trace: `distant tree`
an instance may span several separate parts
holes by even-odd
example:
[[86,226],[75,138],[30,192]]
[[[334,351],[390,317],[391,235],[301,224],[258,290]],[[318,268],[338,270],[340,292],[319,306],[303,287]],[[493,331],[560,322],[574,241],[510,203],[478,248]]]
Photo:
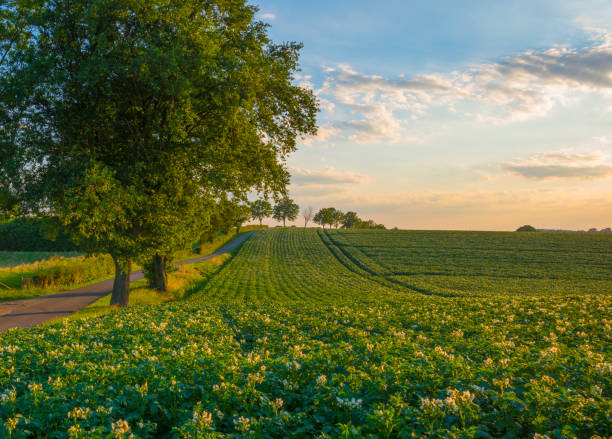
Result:
[[251,209],[249,205],[245,204],[237,204],[234,210],[233,215],[234,219],[233,221],[233,225],[236,229],[236,233],[240,233],[240,230],[243,224],[248,221],[251,215]]
[[365,221],[361,221],[357,226],[357,228],[364,229],[386,229],[386,227],[382,224],[378,224],[374,221],[370,219],[370,220]]
[[254,201],[251,205],[251,217],[258,220],[261,227],[262,223],[262,220],[273,215],[273,209],[270,203],[266,200],[260,200],[262,199]]
[[225,234],[230,233],[231,229],[236,227],[236,232],[238,233],[242,224],[248,220],[252,211],[249,206],[241,203],[239,199],[234,199],[230,200],[226,199],[221,199],[218,206],[218,223],[219,231]]
[[273,213],[273,218],[279,221],[282,220],[284,228],[286,225],[286,220],[294,221],[299,213],[299,207],[291,198],[285,197],[274,206]]
[[535,232],[537,231],[533,226],[529,225],[524,225],[515,230],[518,232]]
[[302,211],[302,215],[304,219],[305,223],[304,227],[306,228],[308,223],[312,218],[314,213],[314,210],[312,206],[309,206]]
[[327,207],[329,208],[324,208],[320,209],[314,217],[314,222],[321,225],[324,229],[326,224],[331,226],[334,222],[334,213],[336,209],[332,207]]
[[344,215],[342,226],[342,228],[348,229],[357,227],[357,226],[361,221],[362,220],[358,217],[356,212],[350,211]]
[[208,225],[202,228],[199,240],[200,244],[208,242],[213,242],[219,233],[228,234],[231,230],[235,226],[238,232],[240,227],[249,217],[251,211],[248,205],[241,204],[239,200],[230,200],[225,197],[222,197],[208,209],[210,211]]
[[333,216],[333,224],[336,229],[338,228],[340,224],[344,221],[344,213],[341,211],[337,209],[334,209]]
[[321,209],[314,215],[313,220],[315,223],[321,225],[324,229],[325,227],[325,223],[323,215],[323,209]]

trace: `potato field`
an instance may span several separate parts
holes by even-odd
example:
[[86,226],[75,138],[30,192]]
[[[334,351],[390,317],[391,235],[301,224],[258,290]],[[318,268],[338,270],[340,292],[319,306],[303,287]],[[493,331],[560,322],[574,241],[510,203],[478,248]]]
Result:
[[356,231],[279,228],[256,232],[221,270],[186,300],[154,306],[134,307],[93,318],[65,322],[31,330],[10,330],[0,336],[0,437],[7,438],[230,438],[308,437],[331,438],[492,438],[603,438],[612,434],[612,236],[531,233],[437,232],[360,230]]

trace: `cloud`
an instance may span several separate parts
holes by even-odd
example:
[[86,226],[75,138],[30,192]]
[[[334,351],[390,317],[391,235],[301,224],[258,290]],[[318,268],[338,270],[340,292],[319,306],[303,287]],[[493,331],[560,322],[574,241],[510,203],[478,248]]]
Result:
[[551,165],[533,165],[535,166],[524,165],[508,164],[504,168],[513,173],[527,178],[538,179],[563,178],[580,178],[584,179],[595,178],[600,178],[612,176],[612,166],[607,165],[589,166],[573,166]]
[[[425,117],[435,109],[447,111],[453,118],[468,117],[480,122],[500,124],[527,120],[546,115],[557,105],[567,105],[582,94],[595,92],[604,97],[612,98],[612,34],[602,31],[595,32],[590,43],[582,47],[555,47],[538,51],[526,51],[496,62],[476,65],[461,71],[415,75],[411,77],[404,75],[393,78],[360,73],[349,65],[322,66],[325,78],[321,87],[315,91],[321,101],[329,124],[337,130],[336,135],[359,143],[376,143],[419,142],[424,138],[413,130],[414,121]],[[327,141],[324,137],[317,141]]]
[[314,136],[307,136],[302,139],[302,144],[308,145],[313,143],[322,142],[327,142],[332,138],[340,136],[342,129],[338,127],[328,123],[318,127],[317,134]]
[[258,16],[263,20],[272,21],[276,20],[277,17],[276,14],[272,13],[263,13]]
[[367,176],[362,174],[351,172],[338,172],[334,167],[329,167],[324,170],[311,170],[299,168],[292,168],[290,171],[292,175],[292,185],[298,187],[332,185],[348,185],[363,184],[369,182],[370,178]]
[[607,155],[597,152],[576,153],[563,151],[540,154],[503,164],[501,168],[512,174],[531,179],[541,180],[566,178],[583,179],[591,179],[612,177],[612,163],[609,163]]

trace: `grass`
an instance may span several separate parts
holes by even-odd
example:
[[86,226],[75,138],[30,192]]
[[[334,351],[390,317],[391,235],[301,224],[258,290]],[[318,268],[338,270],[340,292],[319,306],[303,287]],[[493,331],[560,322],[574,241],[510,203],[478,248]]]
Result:
[[[108,278],[112,272],[113,268],[112,262],[108,256],[85,257],[86,256],[62,257],[54,256],[49,259],[8,268],[0,268],[0,281],[5,287],[0,289],[0,301],[15,300],[41,296],[98,282]],[[22,277],[40,279],[43,284],[20,289]]]
[[[255,233],[233,257],[199,280],[186,281],[181,299],[159,304],[137,305],[93,317],[72,319],[30,330],[12,330],[0,336],[0,418],[0,435],[16,437],[113,437],[122,428],[137,437],[234,438],[319,437],[323,438],[426,437],[436,438],[529,437],[585,438],[608,435],[612,408],[612,307],[611,282],[597,265],[608,264],[610,241],[572,241],[578,263],[570,257],[549,260],[550,249],[563,248],[563,239],[531,233],[531,241],[508,234],[438,234],[359,231],[324,233],[316,230],[276,229]],[[495,279],[512,280],[512,271],[541,283],[536,292],[509,291]],[[446,291],[432,289],[438,276],[471,280],[459,286],[449,280]],[[602,273],[597,286],[574,292],[572,285],[588,285],[585,273]],[[463,246],[471,264],[464,264],[449,245]],[[424,280],[431,289],[420,292],[414,276]],[[545,288],[560,278],[568,287]],[[583,250],[589,246],[598,251],[595,256]],[[498,250],[498,259],[482,249]],[[409,251],[417,242],[424,252]],[[569,265],[581,276],[565,273]],[[407,276],[399,283],[392,281],[394,276]]]

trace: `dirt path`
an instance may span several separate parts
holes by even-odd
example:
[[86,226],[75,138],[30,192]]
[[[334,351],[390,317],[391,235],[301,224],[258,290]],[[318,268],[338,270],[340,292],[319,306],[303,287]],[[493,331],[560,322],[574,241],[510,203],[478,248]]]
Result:
[[[113,279],[104,281],[74,290],[39,297],[8,302],[0,302],[0,333],[10,328],[29,328],[43,323],[49,320],[71,314],[87,306],[102,297],[106,296],[112,291]],[[239,246],[250,237],[253,232],[247,232],[235,239],[230,243],[211,254],[175,263],[175,265],[181,265],[193,263],[209,259],[222,254],[230,252]],[[134,282],[143,278],[142,270],[131,273],[130,282]]]

